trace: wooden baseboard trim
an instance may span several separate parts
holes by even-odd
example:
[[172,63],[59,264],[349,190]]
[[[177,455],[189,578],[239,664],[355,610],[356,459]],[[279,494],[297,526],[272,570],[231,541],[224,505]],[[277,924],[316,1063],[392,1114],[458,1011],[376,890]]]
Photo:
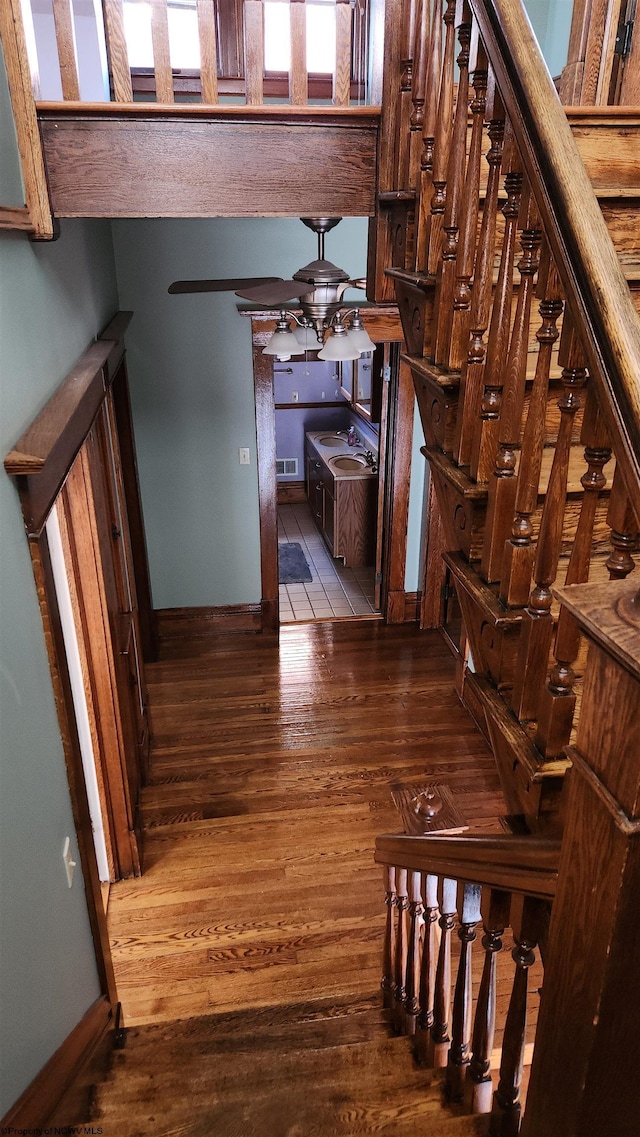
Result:
[[0,1122],[0,1131],[37,1131],[46,1126],[65,1094],[95,1053],[113,1024],[112,1007],[105,995],[95,1002]]
[[294,482],[285,482],[277,484],[277,504],[298,504],[307,503],[307,497],[304,480]]
[[419,621],[421,594],[417,592],[406,592],[398,590],[387,594],[385,615],[386,623],[391,624],[399,624]]
[[213,636],[229,633],[259,633],[262,629],[262,604],[213,607],[194,607],[163,609],[155,611],[159,639],[160,643],[187,638]]
[[421,605],[421,592],[405,592],[405,600],[404,623],[417,623],[420,617]]

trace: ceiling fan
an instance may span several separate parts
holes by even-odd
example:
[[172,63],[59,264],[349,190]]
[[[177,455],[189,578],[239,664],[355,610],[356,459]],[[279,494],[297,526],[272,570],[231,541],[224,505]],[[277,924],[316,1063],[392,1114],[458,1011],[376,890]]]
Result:
[[[358,358],[361,353],[374,350],[374,345],[364,327],[357,306],[345,309],[341,300],[348,288],[366,289],[366,281],[362,278],[351,280],[344,270],[324,259],[324,235],[338,224],[342,218],[301,218],[303,223],[318,235],[318,258],[295,272],[292,280],[273,277],[239,278],[211,280],[175,281],[167,290],[172,294],[223,291],[234,291],[240,298],[281,310],[275,331],[264,349],[264,353],[276,356],[281,361],[320,348],[317,358],[338,361]],[[302,317],[287,309],[287,303],[296,300],[302,312]],[[290,319],[295,322],[295,330],[291,330]]]

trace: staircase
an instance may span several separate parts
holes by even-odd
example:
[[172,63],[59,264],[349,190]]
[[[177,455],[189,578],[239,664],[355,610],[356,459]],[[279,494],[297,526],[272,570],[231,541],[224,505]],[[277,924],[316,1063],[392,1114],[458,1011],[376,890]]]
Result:
[[125,1050],[113,1052],[112,1068],[98,1088],[91,1119],[87,1125],[123,1136],[187,1133],[192,1137],[341,1137],[370,1133],[399,1137],[425,1132],[441,1137],[465,1137],[486,1132],[486,1118],[443,1106],[442,1079],[411,1064],[406,1039],[389,1034],[378,997],[335,1002],[323,1001],[221,1016],[212,1016],[129,1029]]
[[488,2],[434,4],[419,0],[388,6],[386,35],[390,49],[382,114],[383,157],[369,286],[378,299],[395,290],[426,443],[424,449],[444,536],[444,568],[437,561],[427,586],[456,592],[464,633],[457,643],[462,697],[486,726],[513,822],[532,831],[560,832],[560,794],[579,715],[586,652],[575,619],[559,605],[553,590],[560,585],[626,579],[639,541],[638,448],[629,438],[637,396],[639,279],[640,121],[636,110],[614,107],[562,113],[522,12]]

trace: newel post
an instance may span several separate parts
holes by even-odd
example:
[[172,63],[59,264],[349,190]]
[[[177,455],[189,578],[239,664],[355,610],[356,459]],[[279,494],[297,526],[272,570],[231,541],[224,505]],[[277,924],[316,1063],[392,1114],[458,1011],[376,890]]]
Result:
[[592,1137],[596,1134],[620,1137],[636,1132],[640,1110],[640,1080],[636,1069],[640,1023],[640,620],[633,601],[637,585],[632,580],[604,585],[576,585],[557,592],[590,641],[576,745],[569,752],[574,764],[566,790],[566,820],[545,965],[545,973],[532,1071],[521,1137]]

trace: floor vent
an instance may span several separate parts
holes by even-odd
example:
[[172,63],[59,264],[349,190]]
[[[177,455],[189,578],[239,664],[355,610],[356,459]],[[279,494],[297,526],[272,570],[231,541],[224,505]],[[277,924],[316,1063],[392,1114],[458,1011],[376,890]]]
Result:
[[276,459],[276,472],[277,476],[283,476],[283,475],[296,477],[298,474],[298,457],[292,458]]

